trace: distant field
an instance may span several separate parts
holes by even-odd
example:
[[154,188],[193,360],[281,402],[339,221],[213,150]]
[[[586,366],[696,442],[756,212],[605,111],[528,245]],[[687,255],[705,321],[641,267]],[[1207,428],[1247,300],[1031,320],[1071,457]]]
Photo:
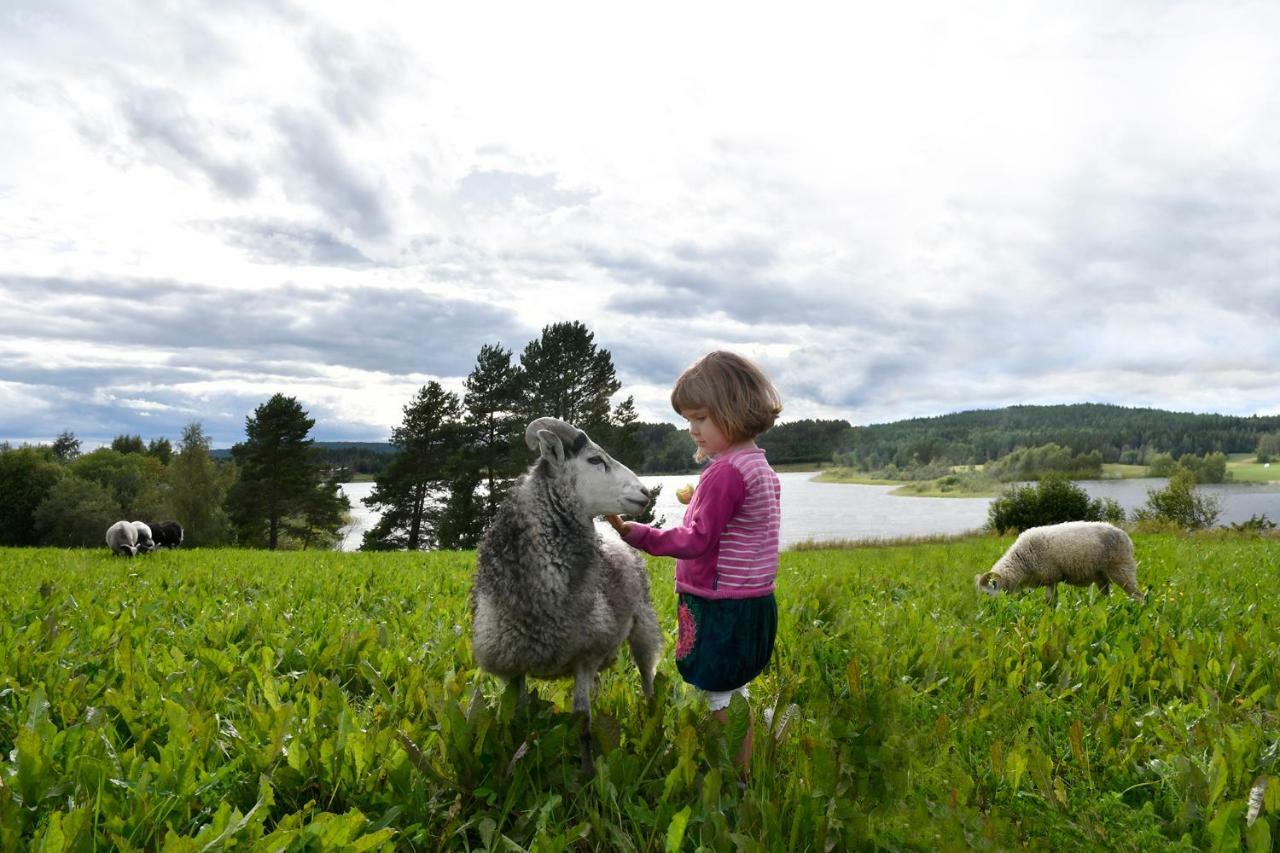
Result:
[[1255,461],[1256,457],[1250,456],[1239,462],[1228,462],[1228,470],[1235,482],[1250,482],[1257,483],[1280,482],[1280,463],[1271,463],[1269,466]]
[[[5,587],[0,608],[0,850],[25,849],[677,850],[984,849],[1268,850],[1280,835],[1277,686],[1280,682],[1280,550],[1276,539],[1136,536],[1145,604],[1066,587],[1053,608],[1038,593],[988,599],[974,591],[972,577],[990,566],[1012,539],[989,537],[908,546],[783,552],[779,580],[780,633],[773,663],[753,688],[752,704],[772,716],[757,723],[754,773],[744,790],[734,780],[726,739],[675,674],[668,649],[654,702],[642,702],[628,656],[602,676],[596,698],[597,775],[588,783],[578,776],[568,685],[539,683],[540,698],[523,710],[472,662],[468,641],[471,553],[342,554],[180,550],[127,562],[98,551],[0,550]],[[651,560],[655,604],[668,635],[675,624],[670,559]],[[1259,812],[1249,825],[1251,790]]]

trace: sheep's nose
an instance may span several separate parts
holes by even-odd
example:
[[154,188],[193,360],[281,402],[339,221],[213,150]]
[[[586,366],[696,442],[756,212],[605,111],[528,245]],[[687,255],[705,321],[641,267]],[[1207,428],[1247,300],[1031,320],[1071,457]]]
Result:
[[651,494],[650,489],[642,484],[640,488],[640,491],[643,497],[647,500],[651,499]]

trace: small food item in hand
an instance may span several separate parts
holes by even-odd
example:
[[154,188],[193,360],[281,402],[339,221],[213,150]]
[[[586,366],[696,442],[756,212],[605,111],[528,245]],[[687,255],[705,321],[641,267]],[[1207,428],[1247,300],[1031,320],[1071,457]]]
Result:
[[691,484],[686,484],[676,491],[676,499],[682,504],[687,505],[690,501],[694,492],[694,486]]

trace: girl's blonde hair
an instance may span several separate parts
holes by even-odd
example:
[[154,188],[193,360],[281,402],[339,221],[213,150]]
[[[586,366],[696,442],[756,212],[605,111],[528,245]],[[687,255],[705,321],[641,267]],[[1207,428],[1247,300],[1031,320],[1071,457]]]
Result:
[[696,409],[706,409],[716,425],[732,443],[736,443],[752,439],[769,429],[782,409],[780,396],[771,382],[755,364],[743,357],[730,352],[714,351],[704,356],[686,369],[677,380],[671,395],[672,407],[679,414]]

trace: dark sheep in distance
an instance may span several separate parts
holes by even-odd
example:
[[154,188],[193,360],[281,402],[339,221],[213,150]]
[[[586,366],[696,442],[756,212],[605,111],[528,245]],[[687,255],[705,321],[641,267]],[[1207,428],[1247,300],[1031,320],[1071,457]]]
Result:
[[162,547],[177,548],[182,544],[184,532],[182,527],[177,521],[162,521],[150,524],[152,536],[156,547]]

